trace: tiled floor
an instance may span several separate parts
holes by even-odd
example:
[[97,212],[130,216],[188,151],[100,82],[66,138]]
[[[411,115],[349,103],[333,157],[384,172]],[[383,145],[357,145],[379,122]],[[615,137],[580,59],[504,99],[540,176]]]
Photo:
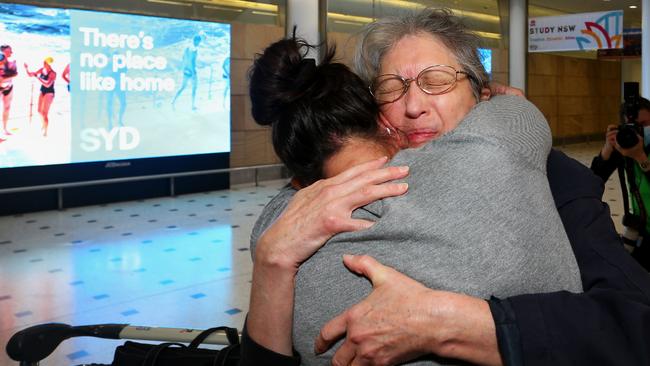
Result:
[[[231,190],[70,209],[13,216],[0,217],[0,346],[0,365],[12,365],[3,349],[12,333],[31,325],[46,322],[58,322],[70,324],[116,323],[201,329],[217,325],[227,325],[241,328],[248,305],[251,270],[251,264],[248,240],[253,223],[265,204],[285,182],[263,182],[261,187],[239,186]],[[63,343],[42,365],[61,365],[111,361],[115,346],[123,342],[83,338],[78,338]]]
[[[4,345],[13,333],[28,326],[46,322],[59,322],[77,325],[99,323],[129,323],[137,325],[197,328],[225,325],[241,328],[247,310],[250,287],[251,264],[248,239],[253,223],[265,204],[285,182],[263,182],[261,187],[239,186],[231,190],[70,209],[13,216],[0,217],[0,365],[13,365],[4,352]],[[100,362],[110,363],[115,346],[123,342],[86,338],[65,341],[42,365],[61,365]],[[600,147],[600,143],[559,147],[580,161],[588,165]],[[609,182],[604,198],[612,207],[615,222],[620,226],[620,191],[615,177]]]

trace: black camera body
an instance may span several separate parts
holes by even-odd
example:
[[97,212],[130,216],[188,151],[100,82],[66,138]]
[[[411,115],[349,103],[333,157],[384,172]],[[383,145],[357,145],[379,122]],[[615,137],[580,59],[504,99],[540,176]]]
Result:
[[617,144],[626,149],[635,146],[638,142],[638,135],[643,136],[643,127],[637,123],[640,99],[639,92],[639,82],[624,82],[624,102],[622,106],[622,120],[617,133],[616,138]]

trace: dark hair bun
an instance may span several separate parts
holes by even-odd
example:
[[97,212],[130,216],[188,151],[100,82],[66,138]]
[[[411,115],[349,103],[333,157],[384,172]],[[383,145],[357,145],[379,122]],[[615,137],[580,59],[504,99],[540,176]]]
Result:
[[319,49],[325,56],[317,66],[315,60],[304,57],[312,47],[302,40],[292,38],[278,41],[269,46],[255,61],[250,73],[250,93],[253,117],[259,125],[272,125],[272,136],[274,149],[279,158],[303,185],[307,185],[322,177],[324,161],[340,148],[347,137],[356,136],[374,136],[377,130],[376,120],[378,109],[366,85],[344,64],[332,62],[335,48]]
[[255,61],[250,74],[250,95],[252,103],[252,116],[259,125],[269,125],[278,122],[281,112],[286,107],[305,95],[307,90],[311,88],[317,69],[314,59],[304,58],[312,46],[299,39],[292,38],[278,41],[269,46]]

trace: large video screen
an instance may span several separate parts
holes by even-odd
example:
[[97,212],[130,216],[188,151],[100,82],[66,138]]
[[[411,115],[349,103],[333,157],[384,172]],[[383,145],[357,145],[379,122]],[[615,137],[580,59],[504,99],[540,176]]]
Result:
[[492,50],[490,49],[483,48],[479,48],[478,51],[481,62],[487,74],[491,77],[492,73]]
[[11,4],[0,4],[0,103],[5,111],[0,129],[0,169],[46,165],[230,152],[230,26],[225,24],[81,10],[50,8]]

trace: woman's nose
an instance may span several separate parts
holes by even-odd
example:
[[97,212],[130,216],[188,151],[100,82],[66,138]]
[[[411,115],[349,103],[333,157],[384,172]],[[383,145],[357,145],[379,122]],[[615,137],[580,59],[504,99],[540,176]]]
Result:
[[407,117],[412,118],[416,118],[425,113],[427,109],[427,104],[429,95],[423,92],[417,85],[415,81],[412,81],[406,93],[403,98],[403,102],[405,103],[405,113]]

